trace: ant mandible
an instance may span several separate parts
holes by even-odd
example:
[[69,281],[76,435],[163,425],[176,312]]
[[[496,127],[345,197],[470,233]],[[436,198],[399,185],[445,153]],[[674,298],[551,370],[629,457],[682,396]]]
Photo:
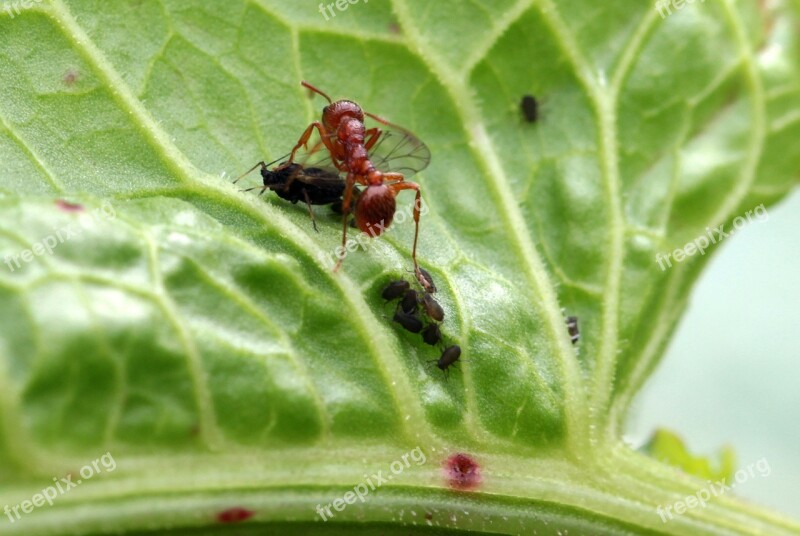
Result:
[[373,237],[380,235],[392,222],[396,209],[396,195],[403,190],[412,190],[416,192],[413,211],[415,230],[412,255],[415,271],[419,278],[419,269],[416,256],[418,238],[421,196],[419,184],[405,180],[402,172],[378,170],[369,157],[384,132],[377,127],[367,129],[364,124],[365,115],[381,124],[402,132],[404,136],[403,141],[411,140],[412,150],[409,156],[416,152],[416,161],[407,168],[414,172],[424,169],[429,162],[430,154],[426,147],[410,133],[373,114],[366,112],[355,102],[344,99],[333,102],[327,94],[303,80],[301,85],[325,98],[330,104],[323,108],[322,122],[314,121],[304,131],[291,153],[288,162],[293,162],[297,151],[306,146],[315,128],[319,133],[321,142],[330,154],[333,165],[343,173],[347,173],[343,204],[343,222],[342,253],[334,268],[334,272],[340,268],[346,252],[348,221],[355,183],[366,187],[357,198],[354,212],[356,224],[361,231]]

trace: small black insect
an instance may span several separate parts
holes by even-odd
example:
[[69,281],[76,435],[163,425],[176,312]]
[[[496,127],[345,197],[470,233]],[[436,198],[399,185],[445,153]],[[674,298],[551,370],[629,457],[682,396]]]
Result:
[[435,300],[431,294],[425,292],[422,302],[429,317],[439,322],[443,321],[444,316],[444,312],[440,304]]
[[418,281],[424,290],[429,294],[436,293],[437,289],[429,272],[419,267],[416,276]]
[[579,340],[580,335],[579,331],[578,322],[578,316],[569,316],[566,320],[569,336],[570,334],[572,344],[576,344]]
[[524,95],[521,100],[520,105],[521,110],[526,121],[530,123],[536,122],[538,118],[538,103],[535,97],[531,95]]
[[437,344],[441,341],[442,337],[439,324],[435,323],[430,323],[423,329],[421,334],[422,338],[425,343],[433,346]]
[[[420,268],[416,273],[417,280],[425,290],[421,292],[411,288],[410,282],[403,280],[391,281],[383,290],[381,295],[385,300],[390,301],[400,299],[397,303],[393,321],[398,323],[405,329],[413,333],[421,333],[422,338],[425,343],[433,346],[438,344],[443,340],[439,322],[443,321],[444,311],[440,304],[433,298],[432,293],[437,290],[430,274],[425,270]],[[447,351],[451,356],[454,347],[450,347]],[[439,363],[442,359],[432,362]],[[423,309],[419,310],[421,304]],[[457,355],[454,359],[458,359]]]
[[400,307],[403,312],[407,314],[413,314],[417,312],[419,300],[417,291],[413,289],[409,289],[405,291],[402,301],[400,303]]
[[399,306],[393,318],[393,320],[401,325],[406,330],[413,333],[419,333],[423,327],[423,323],[417,316],[403,312]]
[[409,282],[405,280],[397,280],[389,283],[383,290],[381,295],[384,300],[390,301],[398,298],[404,295],[407,290],[409,290],[410,286]]
[[447,378],[448,373],[448,368],[456,363],[460,357],[461,353],[461,348],[457,345],[453,345],[446,348],[442,353],[439,359],[435,362],[437,367],[444,371]]
[[[311,205],[333,205],[341,202],[346,186],[344,179],[339,176],[339,171],[333,168],[317,167],[306,167],[297,163],[282,163],[272,169],[268,168],[278,160],[268,164],[262,161],[235,180],[234,183],[260,166],[263,183],[259,196],[268,189],[275,192],[278,196],[294,204],[301,200],[306,203],[314,230],[318,230]],[[249,191],[259,187],[253,187],[244,191]]]

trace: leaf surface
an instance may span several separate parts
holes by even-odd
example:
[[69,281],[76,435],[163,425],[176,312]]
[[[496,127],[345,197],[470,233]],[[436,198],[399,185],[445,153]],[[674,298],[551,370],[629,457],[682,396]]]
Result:
[[[0,498],[12,506],[109,451],[118,465],[8,527],[27,534],[215,526],[226,507],[247,507],[255,516],[237,527],[265,526],[303,533],[317,517],[315,510],[418,447],[426,456],[368,499],[336,514],[340,523],[373,521],[375,531],[414,524],[497,532],[561,527],[577,531],[703,533],[798,530],[794,524],[729,498],[663,526],[653,508],[695,491],[699,484],[621,447],[618,430],[630,402],[657,362],[707,255],[695,255],[662,271],[656,259],[792,189],[800,166],[800,92],[796,13],[786,5],[762,12],[753,1],[691,3],[663,19],[654,7],[630,0],[510,2],[401,0],[352,4],[327,20],[312,2],[51,1],[0,13],[0,161],[4,162],[0,187],[0,383]],[[348,256],[341,274],[329,270],[341,230],[340,218],[317,206],[320,233],[313,232],[304,206],[243,192],[230,181],[260,159],[271,160],[287,153],[324,104],[299,87],[301,78],[407,128],[429,144],[432,164],[418,176],[425,204],[418,254],[439,288],[446,340],[463,348],[463,364],[446,378],[431,364],[441,353],[398,327],[379,294],[389,280],[408,276],[413,229],[410,194],[400,194],[397,220],[385,235]],[[472,454],[482,467],[481,498],[451,494],[441,465],[450,453]],[[526,124],[517,106],[525,93],[538,97],[541,118]],[[564,315],[579,316],[581,343],[571,345]]]

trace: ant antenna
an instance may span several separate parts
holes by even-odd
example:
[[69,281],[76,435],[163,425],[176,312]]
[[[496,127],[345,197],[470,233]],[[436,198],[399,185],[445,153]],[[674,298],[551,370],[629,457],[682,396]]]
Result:
[[301,81],[301,85],[312,91],[321,95],[331,104],[332,102],[331,98],[325,93],[319,89],[315,87],[309,83],[305,81]]

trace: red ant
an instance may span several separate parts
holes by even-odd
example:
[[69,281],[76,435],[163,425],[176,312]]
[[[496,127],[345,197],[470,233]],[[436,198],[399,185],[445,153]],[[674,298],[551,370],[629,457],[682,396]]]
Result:
[[[357,183],[366,187],[357,197],[354,213],[357,228],[373,237],[380,235],[392,222],[396,209],[396,196],[400,191],[410,189],[416,192],[413,213],[415,228],[412,256],[415,272],[419,273],[416,257],[416,251],[418,239],[421,196],[419,184],[405,180],[402,170],[412,174],[427,167],[431,156],[428,148],[411,133],[373,114],[366,112],[355,102],[344,99],[333,102],[330,96],[303,80],[301,85],[325,98],[330,104],[323,108],[322,121],[314,121],[304,131],[291,153],[288,162],[293,163],[298,149],[306,146],[315,128],[319,133],[321,142],[329,153],[333,164],[338,170],[347,174],[342,208],[344,213],[342,247],[342,253],[334,268],[335,272],[341,267],[346,250],[348,222],[354,187]],[[378,169],[371,159],[371,155],[378,162],[375,154],[384,140],[392,135],[392,130],[398,130],[403,136],[398,145],[390,145],[389,154],[378,164],[386,170]],[[391,129],[385,132],[378,127],[366,128],[364,122],[366,116]],[[388,165],[389,159],[399,159],[402,165]],[[406,151],[401,154],[394,154],[399,150]],[[313,152],[320,147],[318,143]]]

